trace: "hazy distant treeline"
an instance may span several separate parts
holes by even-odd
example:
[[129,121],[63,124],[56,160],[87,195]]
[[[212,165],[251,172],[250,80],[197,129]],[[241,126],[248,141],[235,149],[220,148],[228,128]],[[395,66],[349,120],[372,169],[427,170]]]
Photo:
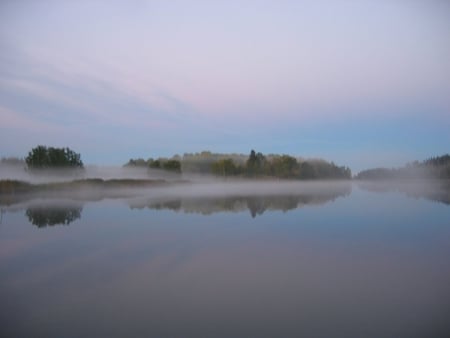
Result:
[[0,160],[0,165],[7,166],[15,166],[25,168],[26,164],[25,160],[23,158],[13,157],[2,157]]
[[380,180],[389,179],[420,179],[424,178],[445,179],[450,179],[450,155],[447,154],[442,156],[433,157],[421,162],[416,161],[399,168],[376,168],[362,171],[355,177],[358,179]]
[[292,179],[351,179],[351,172],[348,167],[338,166],[333,163],[322,160],[306,160],[298,159],[289,155],[279,155],[275,154],[265,155],[259,152],[252,150],[249,155],[235,154],[219,154],[206,151],[198,153],[189,153],[182,156],[177,155],[171,158],[131,159],[124,165],[128,167],[146,167],[156,169],[161,169],[186,173],[205,174],[211,174],[216,176],[229,177],[246,177],[271,178],[269,177]]
[[[289,155],[271,154],[265,155],[252,149],[249,155],[239,154],[223,154],[204,151],[197,153],[186,153],[182,156],[178,155],[166,158],[131,159],[123,166],[129,168],[141,168],[154,169],[177,174],[184,173],[188,174],[211,175],[221,177],[307,179],[348,179],[352,177],[351,170],[345,166],[339,166],[331,162],[319,159],[308,159],[296,158]],[[28,169],[34,173],[38,173],[42,169],[73,169],[78,170],[84,168],[81,155],[68,148],[60,148],[48,147],[40,145],[32,149],[26,158],[9,157],[0,159],[0,168]],[[441,179],[450,179],[450,154],[430,158],[421,162],[416,161],[399,168],[375,168],[362,171],[354,177],[358,179],[378,180],[385,179],[420,179],[424,178]]]

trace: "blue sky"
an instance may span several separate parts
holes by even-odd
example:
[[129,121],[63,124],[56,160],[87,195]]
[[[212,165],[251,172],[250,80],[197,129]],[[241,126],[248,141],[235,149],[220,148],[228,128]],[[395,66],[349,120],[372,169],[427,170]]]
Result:
[[68,146],[80,153],[86,164],[122,164],[132,157],[155,157],[201,151],[248,153],[252,149],[266,153],[284,153],[305,157],[321,157],[349,167],[354,171],[376,166],[392,166],[450,152],[450,3],[446,1],[350,1],[137,1],[6,1],[0,2],[0,156],[24,156],[35,145]]

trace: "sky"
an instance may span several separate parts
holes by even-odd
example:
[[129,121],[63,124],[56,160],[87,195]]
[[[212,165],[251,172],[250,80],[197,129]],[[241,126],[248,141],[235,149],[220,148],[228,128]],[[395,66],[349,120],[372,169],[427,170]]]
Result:
[[233,1],[126,1],[2,0],[0,4],[0,157],[24,156],[38,144],[57,147],[68,147],[80,153],[85,164],[122,165],[132,158],[169,156],[205,150],[224,153],[249,153],[252,148],[265,154],[280,153],[309,158],[322,158],[351,168],[353,172],[376,166],[396,166],[450,152],[450,0],[397,0]]

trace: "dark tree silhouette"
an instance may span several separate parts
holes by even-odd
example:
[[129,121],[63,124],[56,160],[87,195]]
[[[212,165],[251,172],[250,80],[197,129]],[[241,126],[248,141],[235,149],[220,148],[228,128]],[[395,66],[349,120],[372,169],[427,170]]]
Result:
[[246,163],[247,175],[250,176],[254,176],[263,174],[266,160],[265,156],[263,154],[259,152],[257,153],[252,149],[250,153],[249,157]]
[[60,148],[48,147],[40,145],[31,150],[25,160],[26,163],[29,169],[61,168],[83,168],[83,163],[79,154],[68,148]]

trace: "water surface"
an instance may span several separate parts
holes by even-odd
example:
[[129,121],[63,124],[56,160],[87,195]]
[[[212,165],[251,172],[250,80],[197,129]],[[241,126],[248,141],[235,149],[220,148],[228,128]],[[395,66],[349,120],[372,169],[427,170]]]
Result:
[[450,206],[440,199],[383,189],[347,184],[318,186],[296,185],[288,189],[264,188],[239,191],[217,186],[205,186],[196,190],[191,187],[132,195],[122,198],[92,200],[86,199],[33,199],[2,206],[0,233],[0,334],[6,337],[348,337],[446,337],[450,330]]

